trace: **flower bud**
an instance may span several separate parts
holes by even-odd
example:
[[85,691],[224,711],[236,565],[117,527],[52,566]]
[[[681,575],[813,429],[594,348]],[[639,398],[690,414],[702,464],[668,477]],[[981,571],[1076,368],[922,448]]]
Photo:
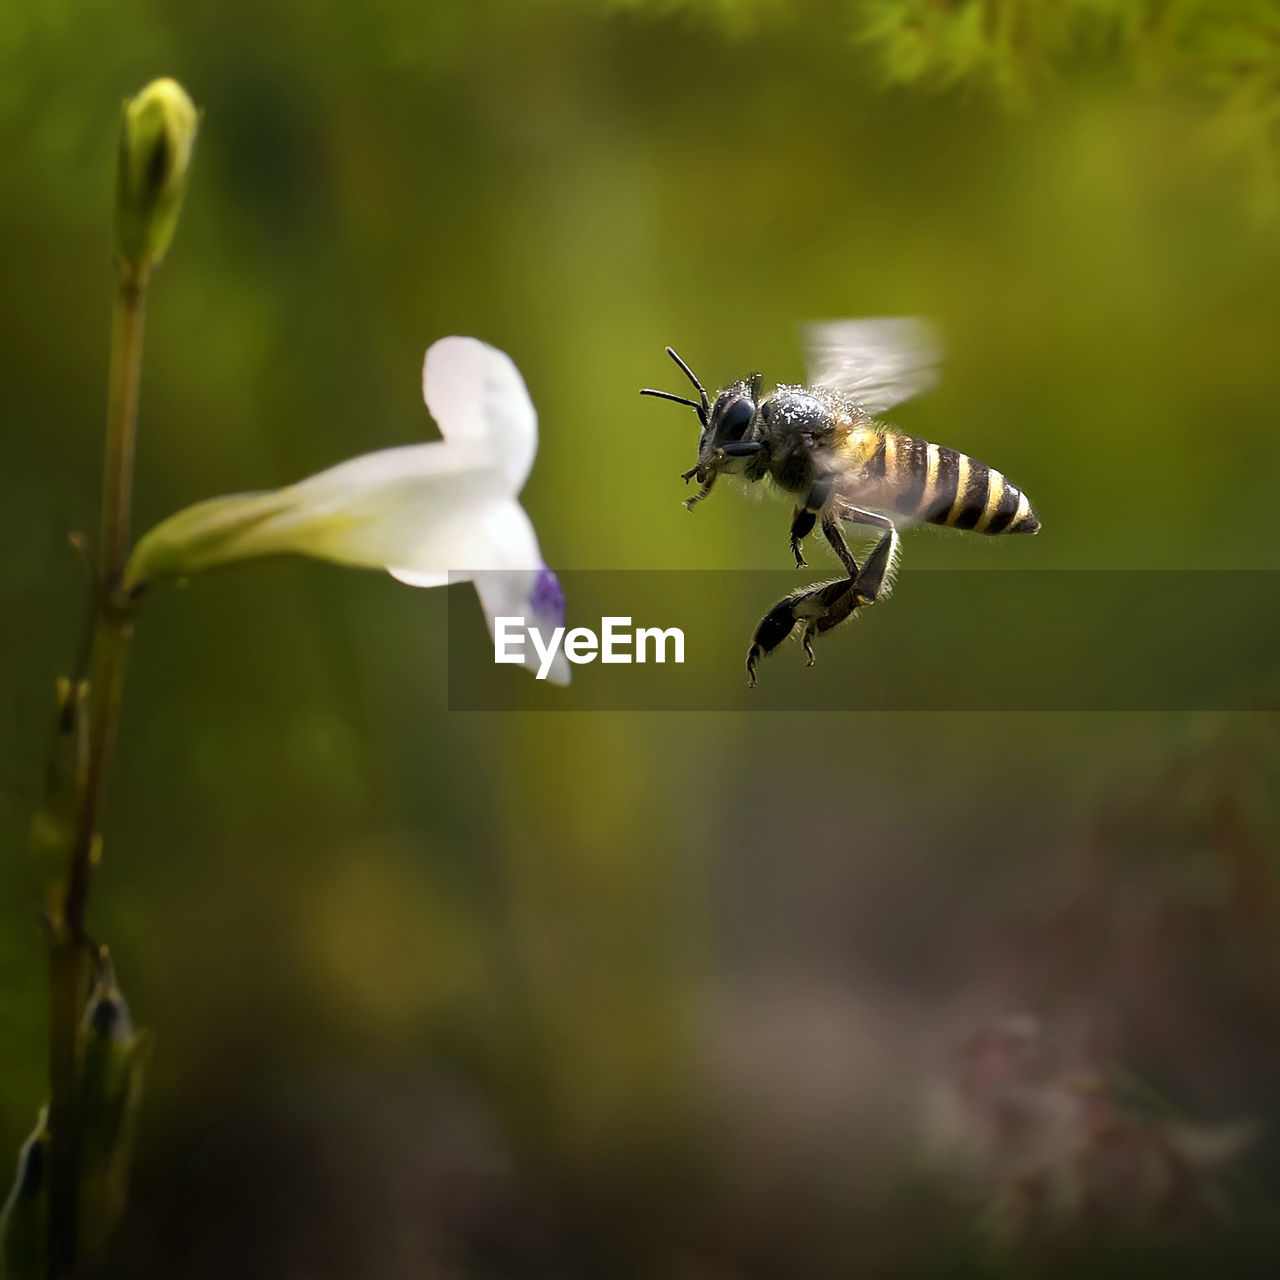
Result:
[[99,971],[88,1000],[77,1040],[78,1072],[77,1116],[80,1123],[79,1228],[82,1247],[91,1256],[102,1249],[124,1210],[140,1106],[152,1049],[151,1032],[135,1029],[104,947],[98,957]]
[[7,1280],[43,1280],[46,1274],[46,1250],[48,1230],[48,1187],[47,1168],[50,1137],[47,1125],[47,1110],[42,1108],[35,1128],[20,1148],[14,1184],[0,1214],[0,1275]]
[[161,261],[173,237],[187,183],[199,116],[187,92],[175,81],[167,78],[154,81],[125,103],[119,158],[116,222],[116,250],[124,265],[142,272]]

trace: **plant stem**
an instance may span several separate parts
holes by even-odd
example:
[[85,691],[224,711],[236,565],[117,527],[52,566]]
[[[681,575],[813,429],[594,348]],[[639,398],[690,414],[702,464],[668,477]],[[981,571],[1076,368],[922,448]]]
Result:
[[133,628],[132,605],[120,593],[130,534],[131,498],[147,273],[121,266],[113,324],[102,498],[101,533],[93,639],[90,659],[89,752],[62,908],[49,923],[51,1021],[50,1038],[50,1153],[49,1280],[70,1280],[78,1271],[77,1224],[80,1140],[76,1103],[76,1039],[86,996],[85,916],[91,871],[99,848],[102,806],[119,713],[128,647]]
[[117,588],[122,577],[128,550],[143,325],[148,269],[122,265],[113,320],[112,348],[108,394],[108,415],[102,491],[100,570],[104,597],[109,597]]

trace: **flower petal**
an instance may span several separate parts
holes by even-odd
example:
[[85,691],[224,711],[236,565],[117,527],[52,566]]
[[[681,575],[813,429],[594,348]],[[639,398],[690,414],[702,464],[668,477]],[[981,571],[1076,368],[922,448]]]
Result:
[[487,449],[492,463],[504,474],[508,494],[518,494],[531,471],[537,447],[537,415],[519,371],[508,355],[474,338],[451,336],[436,341],[426,352],[423,368],[423,391],[426,404],[447,442]]
[[[522,617],[528,626],[537,628],[545,644],[551,644],[554,628],[564,626],[563,597],[554,573],[545,566],[537,571],[493,571],[476,575],[474,582],[491,636],[495,631],[495,619],[499,617]],[[561,686],[569,685],[571,676],[569,663],[562,646],[557,649],[545,678],[551,683]],[[525,646],[524,668],[537,673],[542,664],[534,646],[529,641]],[[555,584],[554,593],[561,601],[558,609],[539,606],[539,595],[546,596],[548,579]]]
[[450,441],[411,445],[354,458],[291,487],[299,513],[297,528],[279,530],[295,544],[285,548],[346,563],[380,568],[402,564],[418,573],[447,574],[450,569],[470,567],[475,528],[484,511],[505,492],[505,481],[483,449]]
[[[555,575],[544,565],[534,528],[523,508],[514,500],[492,501],[474,514],[476,518],[467,533],[469,559],[454,566],[448,580],[473,580],[492,636],[496,617],[522,617],[528,626],[537,627],[548,644],[555,628],[564,626],[564,599]],[[430,566],[419,559],[411,564],[388,567],[394,577],[410,585],[420,585],[431,576]],[[556,654],[547,677],[552,683],[568,685],[571,671],[562,649]],[[541,665],[531,644],[526,645],[525,666],[536,672]]]

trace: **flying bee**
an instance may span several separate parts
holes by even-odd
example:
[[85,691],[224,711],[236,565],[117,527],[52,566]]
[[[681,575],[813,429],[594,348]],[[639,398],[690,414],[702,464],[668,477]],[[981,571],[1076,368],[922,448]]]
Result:
[[[885,593],[898,551],[898,525],[923,522],[986,534],[1037,533],[1041,524],[1026,495],[1000,472],[960,451],[897,432],[876,416],[936,385],[940,348],[932,329],[920,319],[893,318],[839,321],[809,326],[805,333],[808,385],[781,384],[764,394],[762,376],[755,372],[709,397],[696,375],[672,348],[665,349],[696,389],[697,400],[651,388],[640,392],[692,407],[701,423],[697,464],[681,476],[687,483],[695,478],[701,488],[684,503],[690,510],[709,495],[722,474],[753,484],[766,479],[795,499],[789,541],[797,567],[804,568],[803,541],[817,526],[843,565],[848,577],[799,589],[771,608],[756,628],[747,655],[748,687],[755,685],[757,663],[800,626],[809,666],[814,664],[812,641]],[[878,539],[860,567],[849,548],[842,527],[851,523],[877,531]]]

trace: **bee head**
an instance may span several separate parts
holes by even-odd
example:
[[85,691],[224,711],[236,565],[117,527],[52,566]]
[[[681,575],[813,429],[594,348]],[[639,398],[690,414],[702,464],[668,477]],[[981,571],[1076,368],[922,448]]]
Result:
[[754,438],[759,429],[757,412],[761,388],[761,375],[756,373],[721,390],[712,405],[703,386],[689,367],[673,349],[668,346],[667,353],[686,375],[698,393],[698,401],[660,390],[645,389],[640,393],[676,402],[694,409],[702,428],[699,439],[697,465],[682,477],[687,480],[695,477],[707,489],[719,472],[740,470],[746,465],[745,460],[762,449],[763,444]]
[[699,461],[700,481],[719,472],[742,471],[748,458],[760,451],[758,410],[762,375],[758,373],[732,384],[718,393],[699,441]]

